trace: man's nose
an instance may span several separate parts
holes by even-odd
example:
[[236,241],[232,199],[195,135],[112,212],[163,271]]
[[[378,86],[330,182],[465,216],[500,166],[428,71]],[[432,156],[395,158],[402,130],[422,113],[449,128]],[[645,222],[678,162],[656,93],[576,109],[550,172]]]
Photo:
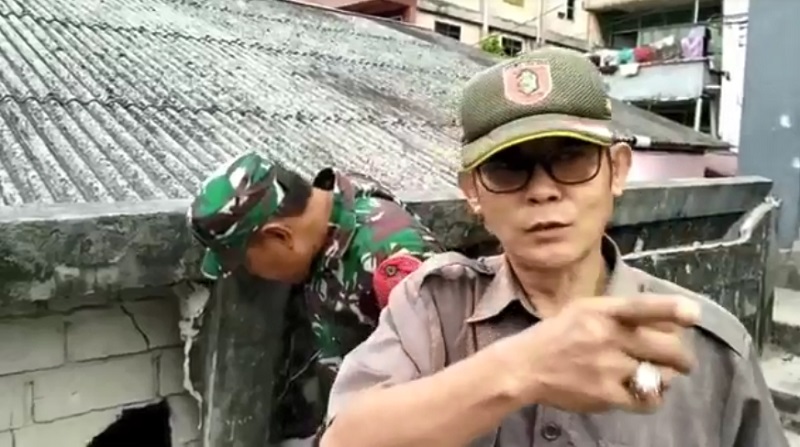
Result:
[[525,190],[527,200],[534,203],[542,203],[556,201],[560,200],[562,195],[560,190],[559,185],[541,165],[535,166],[530,180]]

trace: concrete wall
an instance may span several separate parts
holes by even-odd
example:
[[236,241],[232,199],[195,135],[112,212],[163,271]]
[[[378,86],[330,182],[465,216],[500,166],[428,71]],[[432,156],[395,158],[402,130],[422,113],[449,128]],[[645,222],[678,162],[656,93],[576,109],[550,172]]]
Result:
[[[469,45],[478,45],[481,39],[481,25],[458,19],[434,14],[426,12],[418,11],[416,16],[416,20],[415,24],[426,29],[434,30],[436,21],[452,25],[459,26],[461,30],[461,37],[460,41]],[[523,38],[526,49],[531,47],[532,38]]]
[[[602,43],[602,38],[598,22],[594,14],[584,9],[581,0],[576,0],[575,5],[574,20],[563,19],[558,17],[558,13],[565,11],[566,0],[544,0],[544,5],[542,19],[543,29],[558,34],[586,41],[590,47]],[[533,17],[539,16],[537,12]]]
[[198,405],[183,391],[183,345],[178,334],[178,299],[167,294],[156,294],[124,300],[104,294],[82,299],[56,299],[43,303],[19,303],[0,309],[0,447],[83,447],[119,417],[123,409],[147,405],[165,399],[172,412],[173,447],[197,446]]

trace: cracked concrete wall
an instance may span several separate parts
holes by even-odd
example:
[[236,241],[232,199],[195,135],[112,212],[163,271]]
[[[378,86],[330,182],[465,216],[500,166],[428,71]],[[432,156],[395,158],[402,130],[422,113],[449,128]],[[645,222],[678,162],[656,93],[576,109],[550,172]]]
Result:
[[56,299],[36,306],[14,305],[0,309],[0,447],[82,447],[106,428],[127,408],[142,406],[163,400],[170,405],[174,447],[198,446],[198,407],[183,387],[183,347],[177,323],[180,317],[178,298],[166,291],[131,298],[102,294],[79,299]]
[[[198,269],[202,253],[187,230],[185,219],[187,200],[129,203],[0,207],[0,307],[16,301],[44,301],[59,297],[79,297],[100,293],[112,293],[173,284],[189,279],[201,279]],[[617,202],[612,226],[651,226],[658,222],[674,225],[682,219],[705,218],[710,216],[739,215],[758,205],[772,188],[769,180],[755,176],[724,179],[686,179],[663,182],[632,184]],[[469,214],[461,197],[445,192],[405,193],[402,197],[449,247],[463,247],[484,242],[491,239]],[[662,225],[658,231],[661,239],[690,234],[699,237],[696,232],[671,231]],[[700,236],[715,237],[714,232]],[[661,244],[680,242],[662,240]]]

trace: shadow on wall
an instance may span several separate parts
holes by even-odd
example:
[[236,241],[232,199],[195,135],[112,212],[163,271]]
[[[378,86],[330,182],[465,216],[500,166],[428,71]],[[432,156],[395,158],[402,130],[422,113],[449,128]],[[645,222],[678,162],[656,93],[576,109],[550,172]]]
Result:
[[120,418],[90,442],[87,447],[171,447],[170,410],[166,402],[162,402],[157,404],[139,408],[124,410]]

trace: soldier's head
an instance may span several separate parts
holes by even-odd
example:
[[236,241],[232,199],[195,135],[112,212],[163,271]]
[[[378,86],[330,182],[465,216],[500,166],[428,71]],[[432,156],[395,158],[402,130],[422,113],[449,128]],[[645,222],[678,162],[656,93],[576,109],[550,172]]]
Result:
[[207,249],[201,268],[204,275],[212,280],[225,275],[241,267],[262,278],[294,283],[302,281],[307,275],[317,252],[323,244],[330,210],[330,193],[316,189],[299,175],[275,163],[269,163],[257,153],[251,152],[237,157],[220,167],[206,179],[188,211],[188,223],[193,235]]
[[573,51],[546,47],[500,63],[476,75],[464,89],[460,113],[463,132],[460,185],[473,209],[481,215],[488,230],[498,237],[508,256],[533,268],[555,268],[568,265],[580,259],[599,244],[612,212],[614,197],[622,194],[631,161],[631,148],[616,137],[611,124],[611,103],[597,68],[585,56]]

